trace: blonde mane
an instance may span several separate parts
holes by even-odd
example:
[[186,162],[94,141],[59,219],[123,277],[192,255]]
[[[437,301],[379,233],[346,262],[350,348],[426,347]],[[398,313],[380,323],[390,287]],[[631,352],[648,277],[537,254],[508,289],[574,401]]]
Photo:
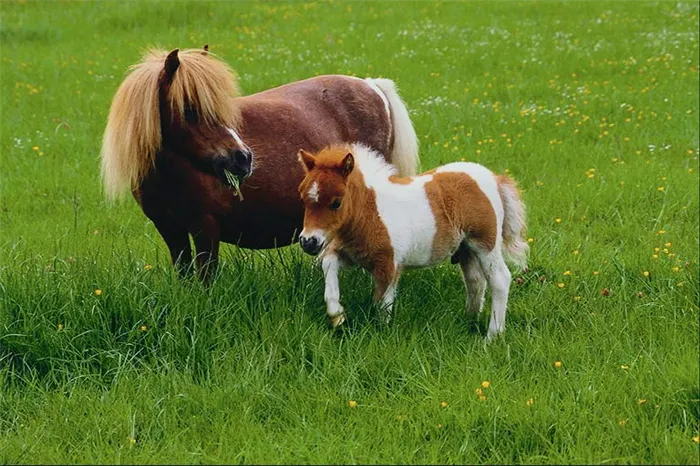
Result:
[[[112,102],[101,150],[101,170],[107,197],[113,199],[122,195],[127,187],[134,188],[151,170],[155,162],[155,157],[162,145],[161,120],[159,105],[159,81],[168,52],[161,50],[148,50],[141,62],[131,67],[130,72],[119,88]],[[171,85],[169,96],[172,111],[184,118],[185,108],[189,106],[196,110],[205,125],[221,125],[231,128],[237,128],[241,113],[231,100],[241,94],[233,71],[226,63],[200,49],[189,49],[178,52],[180,64],[175,73]]]

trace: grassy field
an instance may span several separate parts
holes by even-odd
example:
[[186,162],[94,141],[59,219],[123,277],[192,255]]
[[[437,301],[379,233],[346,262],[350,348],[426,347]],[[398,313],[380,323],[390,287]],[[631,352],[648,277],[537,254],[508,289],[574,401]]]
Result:
[[[698,2],[211,2],[1,2],[0,251],[0,463],[699,463],[700,406],[698,279],[699,233]],[[326,72],[392,78],[397,82],[421,140],[422,169],[465,158],[511,174],[520,182],[529,211],[530,271],[514,277],[505,338],[483,345],[488,305],[477,332],[470,329],[464,310],[464,290],[457,267],[449,265],[406,273],[400,284],[395,321],[387,328],[375,322],[370,276],[357,269],[341,274],[341,298],[351,318],[347,330],[335,335],[326,328],[322,272],[297,246],[275,251],[253,251],[224,246],[220,278],[209,291],[175,278],[164,243],[133,200],[112,206],[104,201],[99,175],[99,149],[110,102],[126,71],[146,46],[197,48],[205,44],[237,70],[245,94]]]

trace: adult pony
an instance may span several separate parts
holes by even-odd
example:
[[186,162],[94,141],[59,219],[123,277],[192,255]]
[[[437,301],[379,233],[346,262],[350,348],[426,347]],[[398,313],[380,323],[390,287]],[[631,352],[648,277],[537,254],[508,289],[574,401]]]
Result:
[[205,48],[179,51],[151,50],[134,66],[119,88],[112,102],[101,150],[102,173],[108,198],[115,198],[129,188],[145,214],[154,224],[168,246],[172,260],[180,273],[186,273],[192,260],[189,234],[193,238],[199,275],[207,282],[216,268],[220,241],[254,249],[286,246],[296,241],[302,224],[303,206],[296,191],[304,173],[297,161],[298,149],[318,150],[331,144],[359,141],[381,153],[404,175],[414,174],[418,161],[418,143],[409,115],[392,81],[385,79],[363,79],[340,75],[324,75],[296,82],[247,96],[240,96],[234,72]]
[[382,302],[385,321],[389,321],[400,274],[403,268],[435,265],[449,257],[460,265],[468,294],[467,309],[472,317],[481,312],[486,284],[491,287],[492,309],[487,340],[504,331],[506,311],[511,276],[503,255],[521,267],[525,267],[529,247],[523,238],[525,227],[525,210],[514,181],[506,176],[497,176],[483,166],[473,163],[450,163],[415,177],[402,177],[374,151],[360,144],[323,149],[317,156],[301,150],[298,157],[307,174],[298,189],[305,206],[304,227],[299,239],[302,249],[313,256],[322,252],[322,263],[326,284],[324,296],[331,325],[336,327],[345,321],[345,311],[339,302],[338,269],[342,264],[359,264],[373,274],[375,285],[375,300]]

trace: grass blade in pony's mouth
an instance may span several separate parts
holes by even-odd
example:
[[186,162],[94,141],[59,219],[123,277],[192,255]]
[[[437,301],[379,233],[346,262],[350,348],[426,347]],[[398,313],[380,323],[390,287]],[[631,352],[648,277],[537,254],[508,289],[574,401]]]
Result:
[[239,201],[243,201],[243,197],[242,192],[240,188],[240,183],[239,178],[234,175],[233,173],[226,169],[224,169],[224,173],[228,182],[234,193],[239,199]]

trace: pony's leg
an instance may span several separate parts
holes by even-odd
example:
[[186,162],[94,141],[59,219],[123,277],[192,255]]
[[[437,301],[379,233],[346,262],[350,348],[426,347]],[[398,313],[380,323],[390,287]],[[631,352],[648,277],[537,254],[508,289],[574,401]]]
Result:
[[322,267],[324,275],[325,283],[324,299],[327,307],[327,313],[331,327],[336,328],[346,321],[346,317],[344,307],[339,303],[340,296],[338,274],[340,267],[344,265],[342,261],[334,250],[330,250],[324,254],[322,261]]
[[397,287],[400,275],[400,269],[391,262],[386,265],[375,264],[375,268],[373,273],[374,277],[375,289],[374,300],[381,304],[380,316],[384,322],[388,324],[392,320],[393,306],[395,299]]
[[462,247],[458,254],[458,260],[467,293],[466,302],[466,308],[468,316],[475,319],[482,310],[484,301],[484,296],[486,288],[486,279],[476,256],[466,247]]
[[506,309],[511,279],[511,274],[504,260],[499,246],[487,254],[476,250],[476,254],[491,291],[492,301],[492,308],[490,321],[486,340],[489,341],[505,330]]
[[199,230],[193,236],[197,255],[196,256],[199,277],[205,284],[209,284],[217,269],[220,238],[220,226],[215,217],[208,215],[202,218]]
[[148,202],[145,196],[141,203],[142,209],[148,218],[151,220],[168,247],[171,257],[172,262],[180,276],[184,277],[188,275],[191,270],[192,260],[192,251],[187,229],[164,211],[165,208]]

